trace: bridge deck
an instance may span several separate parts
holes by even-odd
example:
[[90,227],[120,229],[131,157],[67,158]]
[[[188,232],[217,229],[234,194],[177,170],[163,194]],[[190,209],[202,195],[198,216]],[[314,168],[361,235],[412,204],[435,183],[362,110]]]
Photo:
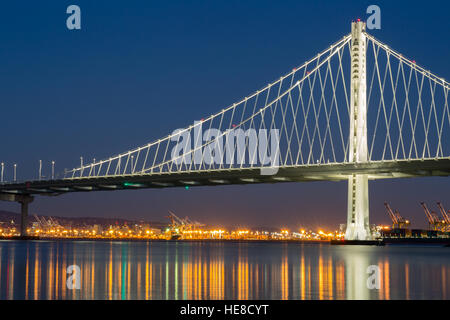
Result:
[[326,181],[339,181],[346,180],[352,174],[368,174],[370,180],[392,178],[438,176],[450,176],[450,158],[439,159],[416,160],[410,161],[377,161],[357,164],[349,163],[337,163],[284,167],[280,167],[276,175],[261,175],[259,168],[250,168],[204,171],[194,172],[139,174],[102,177],[80,178],[53,180],[32,181],[20,183],[6,183],[0,186],[0,194],[35,195],[57,195],[74,192],[107,191],[131,189],[178,187],[193,186],[205,186],[243,184],[291,182]]

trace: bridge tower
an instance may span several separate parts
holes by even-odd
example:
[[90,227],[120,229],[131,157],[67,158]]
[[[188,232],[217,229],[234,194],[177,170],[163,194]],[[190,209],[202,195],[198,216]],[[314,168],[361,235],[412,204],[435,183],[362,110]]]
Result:
[[[360,163],[368,161],[367,124],[366,72],[366,48],[365,23],[361,21],[352,22],[351,41],[351,93],[349,149],[349,163]],[[369,225],[368,174],[353,174],[348,181],[348,207],[347,226],[345,236],[345,240],[371,240],[371,235]]]

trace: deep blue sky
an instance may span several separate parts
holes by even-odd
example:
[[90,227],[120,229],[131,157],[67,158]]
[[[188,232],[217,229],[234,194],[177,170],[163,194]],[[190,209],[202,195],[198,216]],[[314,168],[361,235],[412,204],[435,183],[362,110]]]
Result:
[[[7,164],[7,174],[12,175],[11,163],[18,162],[19,179],[36,178],[39,158],[44,160],[44,174],[49,174],[51,159],[56,161],[58,171],[76,166],[80,157],[100,159],[148,142],[219,110],[292,69],[350,32],[350,21],[359,17],[366,20],[367,5],[378,4],[382,12],[382,30],[371,31],[377,38],[448,80],[450,76],[450,30],[448,1],[272,1],[73,1],[10,1],[3,3],[0,12],[0,55],[1,147],[0,160]],[[38,198],[32,205],[32,213],[68,216],[109,216],[164,220],[168,209],[206,223],[279,226],[324,225],[334,227],[346,220],[346,183],[322,182],[288,184],[179,189],[132,191],[67,195],[56,198]],[[442,201],[450,208],[450,178],[422,178],[414,179],[370,182],[371,223],[389,222],[382,203],[387,200],[418,226],[425,225],[425,218],[418,201]],[[66,28],[66,7],[71,4],[80,5],[82,15],[82,30],[72,32]],[[1,203],[0,209],[18,211],[17,205]]]

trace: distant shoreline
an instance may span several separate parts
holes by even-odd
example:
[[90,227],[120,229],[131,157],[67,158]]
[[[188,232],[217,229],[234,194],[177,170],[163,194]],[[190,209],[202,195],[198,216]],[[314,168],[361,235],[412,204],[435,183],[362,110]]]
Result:
[[310,240],[282,239],[278,240],[274,239],[266,240],[257,239],[253,240],[251,239],[180,239],[176,240],[172,239],[147,239],[125,238],[120,239],[114,238],[70,238],[48,237],[43,237],[37,238],[31,237],[28,239],[20,239],[20,237],[0,237],[0,241],[4,240],[17,241],[84,241],[92,241],[115,242],[181,242],[179,243],[186,242],[239,242],[237,243],[249,242],[256,243],[254,242],[269,243],[278,243],[282,242],[291,243],[329,243],[329,240]]
[[[0,241],[55,241],[83,241],[87,242],[91,241],[108,242],[155,242],[178,243],[217,243],[221,242],[232,243],[285,243],[308,244],[332,244],[330,240],[313,240],[291,239],[271,239],[267,240],[257,239],[180,239],[176,240],[172,239],[147,239],[125,238],[121,239],[103,238],[71,238],[45,237],[37,238],[31,237],[27,239],[22,239],[18,237],[0,237]],[[450,238],[386,238],[382,242],[387,245],[404,245],[425,244],[444,245],[450,248]]]

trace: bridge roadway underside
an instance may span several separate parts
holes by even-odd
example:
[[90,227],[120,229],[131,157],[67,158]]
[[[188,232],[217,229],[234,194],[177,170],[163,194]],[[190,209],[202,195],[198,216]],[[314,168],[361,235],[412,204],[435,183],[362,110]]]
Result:
[[245,184],[291,182],[330,181],[346,181],[351,174],[367,174],[370,180],[394,178],[422,177],[431,176],[450,176],[450,158],[443,159],[435,159],[404,161],[377,161],[365,163],[336,163],[281,167],[275,175],[261,175],[260,169],[252,168],[214,170],[193,172],[140,174],[117,176],[66,179],[33,181],[21,183],[9,183],[0,185],[0,200],[6,199],[15,195],[45,195],[54,196],[74,192],[110,191],[117,190],[132,190],[150,188],[183,187],[190,186],[209,186]]

